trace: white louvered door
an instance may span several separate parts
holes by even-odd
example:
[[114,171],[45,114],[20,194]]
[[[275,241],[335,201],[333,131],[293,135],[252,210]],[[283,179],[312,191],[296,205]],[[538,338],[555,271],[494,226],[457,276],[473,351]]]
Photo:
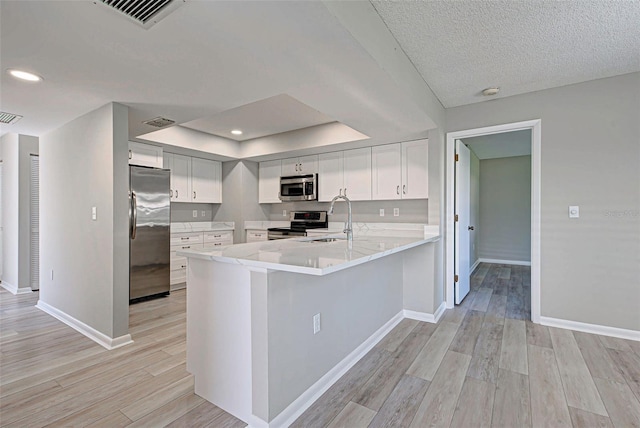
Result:
[[33,290],[39,290],[39,157],[36,155],[31,155],[30,176],[30,257],[30,285]]

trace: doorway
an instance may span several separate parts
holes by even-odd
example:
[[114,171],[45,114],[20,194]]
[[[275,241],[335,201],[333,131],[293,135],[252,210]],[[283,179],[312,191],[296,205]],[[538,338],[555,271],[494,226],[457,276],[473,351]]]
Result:
[[453,308],[456,295],[455,277],[456,246],[455,231],[456,227],[455,218],[455,168],[456,140],[462,140],[470,138],[517,131],[529,130],[531,137],[531,224],[530,228],[531,280],[531,321],[538,323],[540,316],[540,284],[539,280],[540,268],[540,157],[541,131],[541,120],[532,120],[531,121],[521,122],[448,133],[446,141],[446,161],[447,169],[446,192],[446,209],[447,213],[445,249],[446,259],[445,297],[447,308]]

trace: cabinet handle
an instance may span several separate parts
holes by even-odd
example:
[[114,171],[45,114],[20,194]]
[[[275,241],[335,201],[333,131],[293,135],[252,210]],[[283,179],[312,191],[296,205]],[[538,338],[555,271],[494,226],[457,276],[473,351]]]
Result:
[[179,239],[184,240],[189,240],[189,237],[182,237]]
[[299,171],[302,172],[302,164],[301,163],[297,164],[299,165]]
[[170,189],[170,198],[173,198],[173,191],[174,190]]
[[189,249],[192,247],[188,246],[182,246],[182,249]]
[[186,268],[186,265],[181,265],[181,268]]
[[132,158],[132,150],[129,150],[128,153],[128,157],[130,161]]
[[344,188],[344,195],[346,198],[347,194],[347,188]]
[[196,197],[196,191],[193,191],[193,198],[195,201]]
[[399,196],[400,192],[400,187],[398,184],[397,189],[397,193]]
[[176,200],[178,197],[178,189],[176,189],[175,194]]
[[340,188],[339,191],[339,195],[342,196],[342,188]]
[[406,194],[406,185],[403,185],[403,194]]
[[223,235],[214,235],[213,234],[214,238],[218,238],[222,236]]
[[214,243],[214,246],[220,246],[223,244],[221,243]]

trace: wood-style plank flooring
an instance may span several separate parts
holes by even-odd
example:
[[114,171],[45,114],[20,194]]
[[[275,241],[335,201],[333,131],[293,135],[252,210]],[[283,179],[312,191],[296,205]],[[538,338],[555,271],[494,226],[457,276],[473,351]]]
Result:
[[[472,275],[471,292],[459,307],[447,311],[437,325],[405,319],[292,424],[296,427],[460,427],[595,426],[640,427],[640,343],[537,325],[530,323],[530,276],[528,267],[481,264]],[[112,427],[129,426],[152,427],[242,427],[246,425],[193,393],[193,378],[185,370],[185,290],[174,292],[168,298],[131,305],[130,328],[135,344],[109,352],[65,325],[35,308],[37,294],[14,296],[4,290],[0,292],[0,426],[19,427]]]

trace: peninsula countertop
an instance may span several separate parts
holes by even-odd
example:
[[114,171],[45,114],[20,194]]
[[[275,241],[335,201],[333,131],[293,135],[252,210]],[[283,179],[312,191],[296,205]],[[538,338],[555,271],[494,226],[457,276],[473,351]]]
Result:
[[178,255],[188,257],[266,269],[316,275],[325,275],[432,242],[438,241],[440,237],[439,233],[425,231],[424,233],[400,234],[383,233],[371,234],[365,233],[355,236],[351,246],[343,234],[328,235],[324,238],[338,238],[334,241],[327,242],[311,237],[267,241],[233,245],[209,250],[199,250],[195,249],[179,251]]

